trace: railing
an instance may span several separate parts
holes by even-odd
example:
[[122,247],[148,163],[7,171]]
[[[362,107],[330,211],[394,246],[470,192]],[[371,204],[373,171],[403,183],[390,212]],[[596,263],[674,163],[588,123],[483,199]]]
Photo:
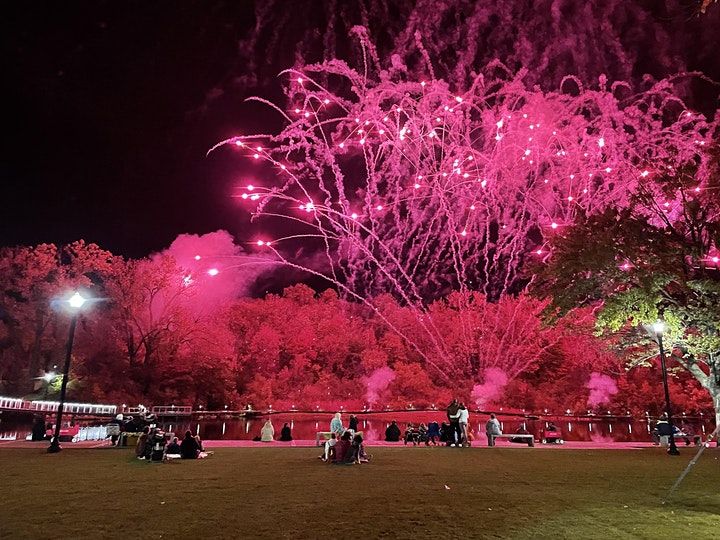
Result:
[[[28,401],[18,398],[0,397],[0,409],[13,410],[21,410],[37,412],[57,412],[60,403],[56,401],[46,401],[42,400]],[[71,414],[110,415],[115,415],[117,412],[117,406],[113,405],[78,403],[65,402],[64,411]]]
[[153,406],[151,410],[154,415],[158,416],[190,416],[192,413],[192,406],[176,406],[172,405],[170,406]]
[[0,408],[5,409],[24,409],[23,405],[26,403],[23,399],[17,398],[0,397]]

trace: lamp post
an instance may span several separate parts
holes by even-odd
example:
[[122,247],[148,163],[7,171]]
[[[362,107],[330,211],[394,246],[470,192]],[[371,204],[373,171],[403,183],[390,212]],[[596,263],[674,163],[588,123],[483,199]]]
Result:
[[665,398],[665,404],[667,419],[670,430],[670,435],[668,453],[670,455],[679,455],[679,451],[675,443],[674,432],[674,426],[672,420],[671,406],[664,349],[663,344],[663,333],[665,329],[665,324],[661,321],[657,321],[653,326],[659,348]]
[[59,441],[63,411],[65,403],[66,391],[69,375],[69,371],[76,326],[80,310],[87,300],[78,292],[75,292],[67,301],[72,312],[72,316],[70,322],[63,376],[61,384],[60,401],[57,412],[54,434],[48,449],[48,453],[56,453],[61,451],[61,447]]

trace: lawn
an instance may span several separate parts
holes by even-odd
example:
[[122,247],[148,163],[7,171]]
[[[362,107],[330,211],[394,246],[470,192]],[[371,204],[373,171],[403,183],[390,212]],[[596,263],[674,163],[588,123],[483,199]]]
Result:
[[665,507],[660,503],[671,484],[688,463],[694,450],[672,459],[658,449],[627,451],[585,451],[534,449],[468,449],[444,448],[371,448],[375,461],[369,465],[336,467],[317,461],[315,448],[221,448],[209,460],[158,464],[137,461],[128,449],[69,450],[51,456],[38,449],[0,449],[0,538],[351,538],[565,538],[711,538],[720,532],[720,451],[709,448],[673,498]]

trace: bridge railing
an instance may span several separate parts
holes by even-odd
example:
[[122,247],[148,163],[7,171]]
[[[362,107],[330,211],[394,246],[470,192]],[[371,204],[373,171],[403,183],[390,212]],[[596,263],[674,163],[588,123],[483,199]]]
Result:
[[26,402],[20,398],[14,398],[4,397],[0,396],[0,409],[23,409]]
[[[74,403],[65,403],[64,412],[72,414],[86,414],[109,415],[113,415],[117,413],[117,406],[113,405]],[[41,412],[56,412],[59,406],[59,402],[38,400],[27,403],[26,409]]]
[[170,406],[153,406],[151,410],[154,415],[158,416],[190,416],[192,413],[192,406],[176,406],[172,405]]

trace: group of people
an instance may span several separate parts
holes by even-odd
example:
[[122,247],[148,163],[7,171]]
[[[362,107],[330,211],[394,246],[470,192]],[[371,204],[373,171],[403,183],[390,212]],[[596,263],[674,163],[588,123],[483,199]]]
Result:
[[668,438],[672,435],[674,438],[683,440],[688,447],[692,442],[697,446],[701,444],[702,437],[694,433],[691,427],[687,424],[683,423],[681,428],[674,424],[671,427],[667,414],[663,412],[651,434],[654,446],[660,445],[664,438]]
[[323,461],[339,465],[344,465],[369,463],[371,457],[365,450],[363,435],[358,430],[358,418],[354,415],[350,415],[347,429],[343,426],[341,413],[337,412],[334,416],[330,424],[330,438],[325,442],[323,453],[319,458]]
[[[427,424],[421,422],[417,428],[412,423],[408,423],[403,434],[396,421],[392,421],[387,427],[385,433],[385,442],[398,442],[402,440],[405,445],[410,444],[417,445],[423,443],[428,446],[442,444],[453,447],[469,447],[474,439],[474,435],[469,427],[469,411],[465,404],[455,399],[448,406],[446,411],[447,422],[432,421]],[[491,414],[485,426],[489,445],[494,447],[494,438],[502,434],[500,424],[495,415]]]
[[[265,442],[270,442],[274,441],[275,433],[274,427],[270,419],[268,419],[263,426],[261,430],[260,436],[255,438],[256,441]],[[288,442],[293,440],[291,429],[288,423],[285,423],[281,431],[279,440],[283,442]]]
[[138,439],[135,452],[138,459],[152,461],[164,461],[174,459],[201,459],[207,457],[212,452],[206,452],[199,435],[193,435],[190,430],[187,430],[182,441],[178,442],[178,437],[173,437],[171,441],[167,444],[167,438],[165,433],[159,428],[149,426],[144,428]]

